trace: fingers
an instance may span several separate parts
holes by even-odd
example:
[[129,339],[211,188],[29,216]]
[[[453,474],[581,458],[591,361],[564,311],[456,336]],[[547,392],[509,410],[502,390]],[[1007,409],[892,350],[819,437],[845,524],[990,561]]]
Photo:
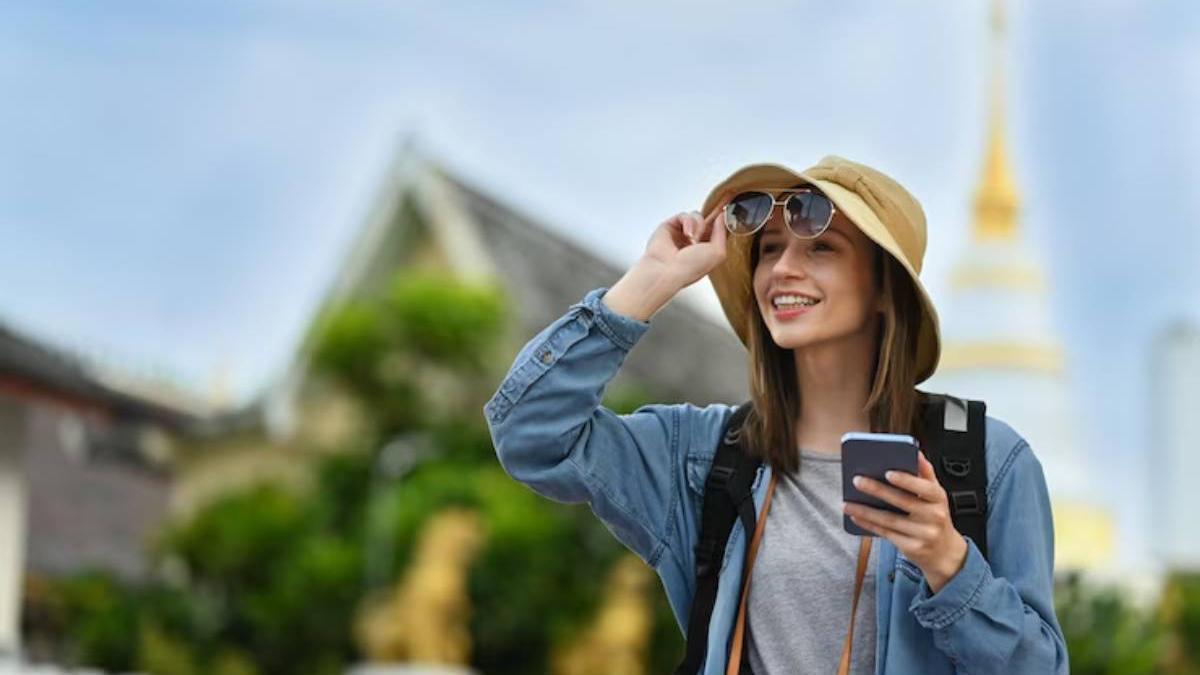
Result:
[[723,237],[724,224],[723,213],[723,207],[720,205],[704,218],[704,222],[705,240],[718,241],[718,237]]
[[670,219],[673,225],[677,225],[679,229],[682,233],[688,244],[696,243],[700,230],[699,223],[696,212],[680,212]]
[[919,451],[918,454],[918,475],[923,478],[936,481],[936,473],[932,463],[928,460],[923,452]]
[[710,241],[713,230],[712,227],[715,217],[712,215],[706,218],[701,216],[700,212],[696,211],[681,213],[678,216],[682,224],[684,232],[690,243],[696,244]]
[[726,227],[724,221],[724,206],[728,199],[722,199],[718,204],[707,216],[698,211],[679,212],[664,222],[676,237],[678,247],[682,248],[688,245],[713,242],[723,248],[726,240]]
[[921,508],[924,502],[916,494],[889,486],[865,476],[856,476],[853,481],[855,486],[865,493],[875,496],[892,505],[911,513]]
[[935,527],[929,524],[913,520],[902,515],[885,510],[859,504],[846,502],[844,511],[854,519],[871,523],[880,528],[924,541],[933,538],[937,531]]
[[874,534],[888,539],[901,550],[908,550],[919,544],[920,540],[879,523],[868,516],[857,514],[849,514],[853,523]]
[[719,209],[712,225],[712,232],[711,241],[715,244],[724,249],[726,240],[727,230],[725,225],[723,209]]
[[713,242],[723,246],[725,239],[724,206],[728,200],[723,197],[708,215],[703,215],[699,212],[693,212],[701,221],[699,232],[696,238],[697,241]]
[[692,211],[687,214],[690,224],[691,239],[693,243],[698,243],[704,240],[706,223],[698,211]]
[[885,476],[891,484],[916,495],[923,501],[935,503],[942,502],[947,500],[945,492],[936,478],[932,465],[925,459],[923,455],[919,455],[918,476],[902,471],[889,471]]

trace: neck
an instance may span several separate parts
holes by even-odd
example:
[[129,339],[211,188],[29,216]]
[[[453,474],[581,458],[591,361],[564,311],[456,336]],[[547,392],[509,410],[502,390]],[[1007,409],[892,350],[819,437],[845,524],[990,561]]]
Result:
[[802,407],[797,417],[796,438],[799,447],[824,454],[840,455],[840,441],[843,434],[850,431],[871,431],[870,417],[865,409],[870,394],[872,371],[876,353],[875,330],[861,332],[837,341],[814,345],[793,351]]

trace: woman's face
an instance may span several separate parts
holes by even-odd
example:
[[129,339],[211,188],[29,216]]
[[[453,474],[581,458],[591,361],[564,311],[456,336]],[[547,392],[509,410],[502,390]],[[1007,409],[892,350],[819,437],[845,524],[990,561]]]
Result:
[[[753,285],[759,311],[776,344],[785,349],[796,349],[846,338],[871,328],[882,307],[876,284],[874,266],[877,246],[839,211],[835,213],[829,228],[817,238],[805,240],[796,237],[783,226],[781,208],[777,207],[758,235],[758,261],[754,270]],[[779,294],[799,295],[802,302],[816,302],[810,305],[788,304],[776,307],[772,299]]]

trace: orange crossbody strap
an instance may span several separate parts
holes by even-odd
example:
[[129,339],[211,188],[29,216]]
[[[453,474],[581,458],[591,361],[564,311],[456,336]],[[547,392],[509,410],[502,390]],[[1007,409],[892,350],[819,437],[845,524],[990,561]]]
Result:
[[746,606],[751,573],[753,569],[753,565],[764,530],[771,501],[777,483],[777,473],[773,472],[771,478],[751,543],[746,563],[745,578],[729,657],[726,671],[726,675],[738,675],[741,663],[742,646],[744,635]]
[[[739,675],[745,628],[746,608],[751,574],[753,570],[753,565],[764,530],[778,474],[773,472],[750,546],[746,563],[745,578],[726,671],[726,675]],[[837,675],[847,675],[850,663],[854,621],[861,589],[871,550],[871,537],[863,536],[861,538],[849,624]]]
[[856,571],[855,584],[848,629],[838,670],[838,675],[847,675],[850,667],[852,642],[854,623],[861,589],[871,550],[871,537],[864,535],[861,539]]

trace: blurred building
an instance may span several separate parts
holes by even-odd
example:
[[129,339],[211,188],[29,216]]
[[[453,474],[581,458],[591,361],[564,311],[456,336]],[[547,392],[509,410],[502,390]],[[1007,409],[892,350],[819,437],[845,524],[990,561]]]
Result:
[[[366,223],[325,300],[325,307],[381,291],[394,273],[402,269],[439,271],[454,279],[499,284],[510,300],[518,329],[510,336],[512,352],[596,287],[613,285],[625,271],[623,266],[599,258],[585,247],[512,207],[431,160],[409,143],[400,152]],[[654,328],[633,348],[612,386],[634,385],[653,394],[658,400],[687,400],[697,404],[746,399],[748,388],[744,349],[728,327],[686,302],[673,302],[654,316]],[[330,424],[332,420],[313,415],[314,407],[305,402],[324,398],[309,369],[309,343],[299,348],[285,379],[264,404],[267,418],[276,437],[289,437],[309,424]],[[323,435],[323,430],[310,429],[308,433]]]
[[[444,275],[449,279],[496,284],[505,292],[514,313],[507,357],[594,288],[613,285],[624,272],[624,266],[599,258],[584,245],[505,203],[437,162],[410,141],[401,146],[381,185],[364,223],[296,350],[284,377],[263,396],[243,409],[218,419],[181,454],[184,466],[172,496],[172,510],[181,515],[238,486],[265,480],[303,484],[307,479],[307,462],[297,460],[341,449],[356,426],[356,407],[338,388],[323,380],[311,367],[315,323],[326,311],[348,301],[381,295],[398,271],[421,271]],[[746,400],[748,383],[744,348],[729,327],[682,296],[655,315],[653,327],[631,351],[608,392],[635,391],[662,402],[686,400],[698,404]],[[479,381],[479,410],[498,382]]]
[[1151,496],[1149,529],[1152,553],[1165,568],[1200,571],[1200,540],[1197,536],[1196,518],[1200,511],[1200,492],[1194,482],[1200,474],[1200,454],[1197,450],[1197,441],[1200,437],[1200,417],[1196,411],[1197,389],[1200,385],[1200,326],[1180,321],[1166,330],[1157,338],[1152,355],[1153,362],[1150,424],[1151,434],[1151,461],[1147,473],[1150,483],[1148,492]]
[[983,172],[975,197],[971,240],[951,275],[949,294],[941,312],[944,348],[938,369],[924,388],[985,400],[989,413],[1005,421],[1025,437],[1043,465],[1054,509],[1057,569],[1064,570],[1100,570],[1112,564],[1115,533],[1112,515],[1098,506],[1090,465],[1080,450],[1076,430],[1081,425],[1071,399],[1064,352],[1052,320],[1046,278],[1035,254],[1023,243],[1018,223],[1019,192],[1007,155],[1003,70],[1004,16],[999,2],[993,3],[993,91]]
[[143,577],[149,572],[145,547],[148,536],[167,514],[172,440],[193,418],[170,403],[114,386],[110,377],[0,325],[0,661],[18,651],[22,602],[39,577],[64,575],[89,570],[103,570],[128,580]]

